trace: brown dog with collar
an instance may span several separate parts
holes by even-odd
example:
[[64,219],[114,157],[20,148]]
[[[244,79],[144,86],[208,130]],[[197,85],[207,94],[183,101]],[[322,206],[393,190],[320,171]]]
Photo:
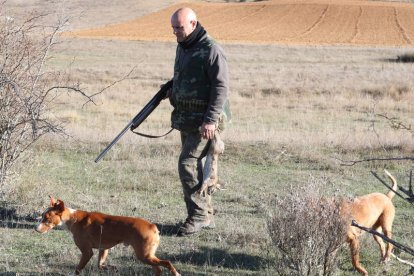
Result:
[[131,245],[134,249],[136,257],[146,264],[151,265],[156,275],[161,275],[161,266],[168,268],[174,276],[180,275],[169,260],[159,260],[155,255],[160,239],[159,233],[157,226],[141,218],[136,218],[120,216],[114,216],[101,213],[76,210],[65,207],[64,202],[51,197],[50,203],[50,207],[43,213],[41,221],[36,227],[36,231],[42,233],[46,233],[56,226],[65,224],[69,230],[73,235],[74,242],[80,250],[82,254],[80,261],[74,274],[79,275],[81,271],[86,265],[93,255],[93,249],[99,249],[99,261],[98,265],[101,270],[107,268],[105,263],[110,248],[120,243],[127,245]]

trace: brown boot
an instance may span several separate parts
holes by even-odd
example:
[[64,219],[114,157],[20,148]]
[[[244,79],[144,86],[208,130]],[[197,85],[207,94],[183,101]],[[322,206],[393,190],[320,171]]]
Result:
[[197,232],[198,232],[204,228],[215,228],[215,224],[214,221],[210,221],[210,219],[204,220],[205,221],[194,220],[190,218],[187,218],[183,225],[179,228],[177,236],[185,236],[193,234]]

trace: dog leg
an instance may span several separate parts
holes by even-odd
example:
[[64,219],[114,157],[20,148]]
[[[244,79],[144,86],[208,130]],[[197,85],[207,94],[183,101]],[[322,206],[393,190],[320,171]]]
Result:
[[360,263],[359,254],[359,242],[355,236],[354,238],[350,239],[349,244],[351,252],[352,263],[358,272],[365,276],[368,276],[368,272],[364,269]]
[[161,275],[162,270],[159,266],[163,266],[169,269],[174,276],[181,276],[176,270],[170,261],[166,260],[161,260],[156,257],[155,253],[159,244],[159,239],[160,241],[158,230],[154,232],[154,236],[150,237],[146,242],[146,244],[142,245],[138,243],[132,245],[137,259],[141,260],[143,263],[151,265],[156,275]]
[[176,270],[170,261],[166,260],[161,260],[159,259],[155,256],[149,256],[141,260],[145,263],[152,265],[154,271],[158,272],[160,273],[156,275],[161,275],[161,268],[158,266],[162,266],[165,267],[170,270],[171,273],[175,276],[180,276],[180,275]]
[[85,248],[81,249],[80,247],[80,249],[82,253],[80,261],[77,267],[76,268],[75,274],[78,275],[80,275],[81,270],[84,268],[89,261],[93,255],[93,253],[92,248]]
[[106,267],[105,263],[108,255],[109,253],[109,249],[101,249],[100,251],[99,249],[98,266],[100,269],[104,269]]
[[[395,215],[395,209],[393,205],[390,205],[387,210],[384,211],[384,219],[382,225],[383,232],[386,237],[390,239],[392,238],[392,226]],[[394,246],[390,243],[387,243],[387,249],[385,254],[383,257],[383,262],[385,262],[389,261]]]
[[[388,262],[390,259],[394,245],[390,243],[387,243],[387,250],[383,258],[383,262]],[[392,234],[391,230],[386,230],[384,229],[383,231],[385,236],[390,239],[392,238]]]
[[[375,240],[378,244],[380,248],[381,256],[381,263],[384,260],[386,253],[385,245],[383,241],[379,236],[375,235],[373,235],[373,236]],[[374,229],[377,231],[379,231],[380,228],[376,228],[378,229]]]

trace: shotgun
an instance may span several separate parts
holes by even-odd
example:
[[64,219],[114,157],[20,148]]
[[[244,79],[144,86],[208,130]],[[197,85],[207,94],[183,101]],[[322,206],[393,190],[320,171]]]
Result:
[[126,132],[129,128],[132,131],[140,125],[152,112],[160,103],[167,95],[167,91],[172,88],[173,82],[174,81],[170,80],[161,87],[161,88],[155,95],[144,107],[127,125],[112,141],[99,155],[95,160],[95,163],[99,162],[103,157],[109,150]]

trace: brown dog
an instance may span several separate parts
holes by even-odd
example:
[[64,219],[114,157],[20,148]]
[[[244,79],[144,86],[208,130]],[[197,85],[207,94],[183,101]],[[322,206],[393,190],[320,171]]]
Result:
[[127,245],[131,245],[134,249],[137,258],[143,262],[152,266],[156,275],[161,275],[161,265],[169,269],[173,275],[178,276],[179,274],[169,260],[161,260],[156,257],[155,253],[160,241],[159,231],[155,225],[141,218],[136,218],[120,216],[113,216],[95,212],[88,212],[66,208],[63,201],[53,199],[51,196],[50,207],[43,213],[41,221],[36,228],[36,231],[44,234],[56,226],[65,224],[70,232],[73,234],[74,241],[80,250],[82,254],[80,261],[74,274],[79,275],[81,271],[86,265],[93,255],[93,248],[99,249],[99,261],[98,265],[101,270],[106,268],[105,261],[108,255],[110,248],[120,243]]
[[[392,238],[392,226],[395,215],[395,209],[391,200],[394,196],[397,188],[397,180],[386,170],[384,171],[393,183],[392,191],[390,191],[385,195],[381,193],[373,193],[350,200],[343,201],[341,207],[341,213],[345,216],[349,217],[354,220],[360,225],[366,227],[371,228],[378,231],[381,230],[387,238]],[[352,262],[357,271],[364,275],[368,275],[368,272],[364,269],[360,263],[359,254],[359,237],[363,232],[358,228],[350,225],[347,234],[347,241],[349,244],[351,252]],[[375,235],[374,238],[379,245],[381,253],[381,261],[385,262],[389,260],[393,246],[392,244],[388,243],[386,248],[381,238]]]

